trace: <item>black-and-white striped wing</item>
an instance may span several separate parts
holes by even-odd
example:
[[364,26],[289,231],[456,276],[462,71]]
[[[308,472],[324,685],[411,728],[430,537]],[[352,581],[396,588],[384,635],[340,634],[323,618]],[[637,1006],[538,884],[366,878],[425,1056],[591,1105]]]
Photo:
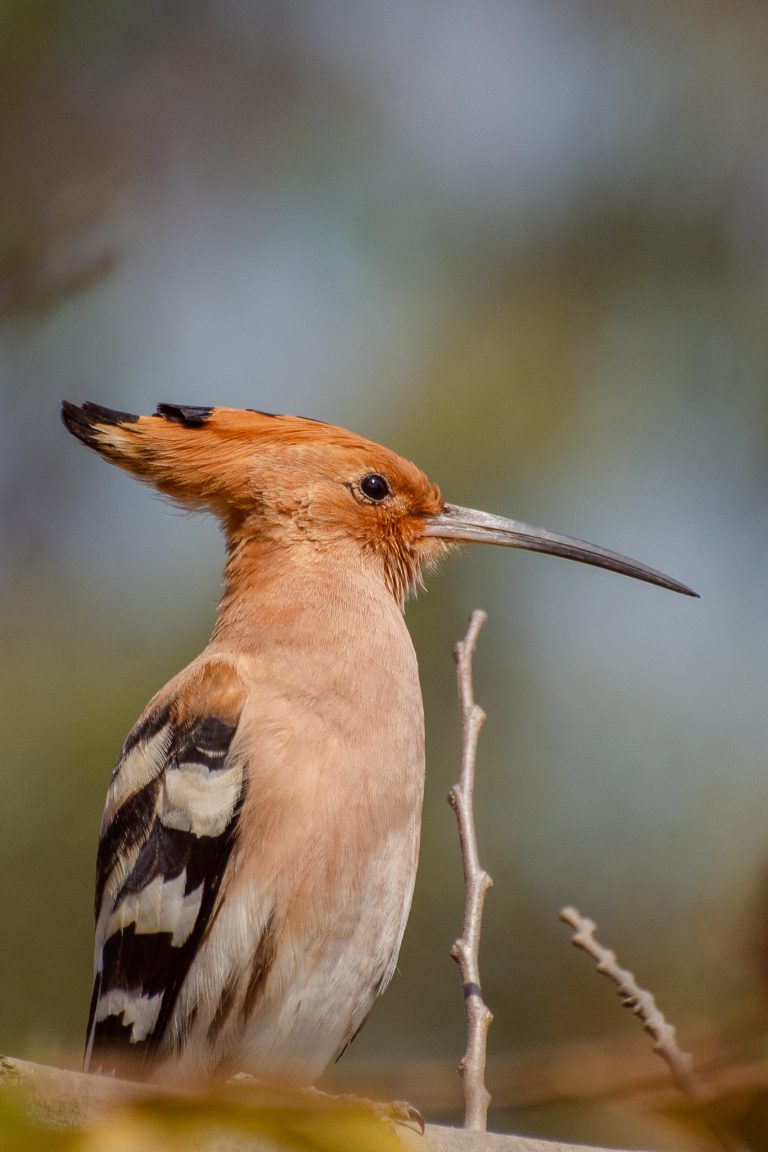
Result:
[[97,863],[95,969],[84,1067],[93,1071],[145,1074],[164,1036],[181,987],[195,955],[221,904],[222,881],[234,842],[247,782],[244,765],[231,751],[244,694],[234,671],[226,665],[208,665],[168,703],[146,713],[128,738],[112,778],[102,824]]

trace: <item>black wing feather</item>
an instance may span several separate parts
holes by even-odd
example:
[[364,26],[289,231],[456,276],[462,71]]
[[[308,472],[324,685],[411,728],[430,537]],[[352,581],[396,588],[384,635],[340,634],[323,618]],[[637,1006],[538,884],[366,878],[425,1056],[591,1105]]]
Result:
[[[164,760],[152,779],[124,800],[103,830],[98,853],[97,920],[101,911],[103,938],[89,1015],[86,1066],[98,1070],[145,1074],[165,1035],[180,990],[199,945],[212,923],[224,873],[234,844],[246,786],[245,770],[233,764],[230,750],[236,727],[215,716],[204,716],[174,724]],[[187,897],[198,907],[191,927],[180,929],[180,917],[160,924],[160,930],[138,929],[143,900],[154,908],[146,890],[177,881],[184,874],[183,892],[176,893],[180,915]],[[222,782],[221,812],[213,834],[191,811],[179,813],[179,797],[184,797],[185,778],[191,785],[202,773],[214,789]],[[173,722],[167,709],[137,727],[127,741],[113,780],[119,779],[121,764],[165,725]],[[136,856],[116,892],[109,879],[116,865],[138,847]],[[167,784],[171,774],[187,773],[187,778],[176,776],[173,804],[169,806]],[[109,919],[123,912],[123,924],[109,932]],[[148,1013],[140,1027],[136,1023],[136,1011]],[[103,901],[111,901],[105,913]]]

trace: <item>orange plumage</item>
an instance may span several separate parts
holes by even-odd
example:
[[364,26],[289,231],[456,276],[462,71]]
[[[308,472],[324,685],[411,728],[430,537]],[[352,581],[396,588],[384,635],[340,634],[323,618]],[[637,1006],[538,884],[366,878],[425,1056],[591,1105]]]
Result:
[[95,1071],[123,1068],[128,1058],[135,1074],[186,1078],[249,1071],[258,1076],[310,1082],[351,1041],[394,971],[415,881],[424,775],[423,713],[415,655],[402,616],[402,604],[420,573],[458,542],[485,542],[563,555],[691,595],[690,590],[654,570],[590,544],[445,503],[438,489],[412,464],[390,450],[330,424],[251,411],[160,405],[155,416],[135,416],[91,405],[63,405],[68,430],[97,452],[185,506],[210,509],[221,521],[227,543],[224,589],[214,633],[205,651],[153,698],[125,743],[110,785],[101,830],[97,871],[95,974],[86,1062]]
[[[196,409],[164,405],[152,416],[105,418],[102,410],[86,405],[81,411],[70,405],[64,412],[85,412],[84,420],[71,415],[68,426],[72,432],[106,458],[186,507],[210,509],[220,520],[225,531],[230,557],[237,556],[238,571],[247,569],[240,554],[244,548],[319,551],[324,548],[362,554],[380,563],[395,597],[401,600],[419,577],[420,566],[445,550],[445,544],[420,539],[422,518],[439,512],[444,504],[439,491],[417,467],[390,450],[340,428],[307,419],[226,408]],[[358,483],[363,475],[382,473],[389,478],[393,498],[378,504],[360,495]],[[232,566],[227,584],[237,580]]]

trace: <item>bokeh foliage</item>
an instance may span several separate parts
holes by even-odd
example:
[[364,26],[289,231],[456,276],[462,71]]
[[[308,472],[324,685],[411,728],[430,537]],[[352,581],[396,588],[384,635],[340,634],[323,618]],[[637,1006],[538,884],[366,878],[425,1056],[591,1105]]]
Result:
[[[598,984],[570,955],[555,913],[570,900],[595,917],[677,1024],[748,1022],[753,1051],[764,1014],[767,711],[764,704],[768,363],[765,128],[768,111],[768,15],[762,6],[602,0],[391,6],[336,0],[323,3],[0,3],[0,406],[0,706],[4,803],[0,826],[0,1047],[17,1055],[77,1058],[90,981],[93,854],[104,787],[123,737],[150,694],[200,649],[212,622],[221,549],[213,526],[176,516],[67,440],[56,415],[63,396],[148,412],[156,402],[223,403],[305,413],[353,427],[412,456],[442,485],[447,498],[591,538],[672,572],[703,592],[699,605],[546,558],[474,553],[454,562],[408,610],[426,689],[429,767],[422,868],[398,977],[339,1070],[369,1058],[455,1060],[464,1046],[460,997],[447,950],[460,922],[461,873],[446,793],[457,774],[458,728],[450,651],[472,606],[490,612],[476,665],[476,695],[488,712],[477,787],[481,853],[497,884],[487,904],[483,962],[495,1054],[621,1032],[634,1035]],[[637,1128],[611,1109],[496,1116],[496,1124],[618,1143]]]

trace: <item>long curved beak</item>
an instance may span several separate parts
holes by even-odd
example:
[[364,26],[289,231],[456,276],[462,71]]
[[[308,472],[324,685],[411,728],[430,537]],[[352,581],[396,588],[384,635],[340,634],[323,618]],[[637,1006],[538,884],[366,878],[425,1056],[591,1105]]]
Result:
[[553,533],[539,527],[462,507],[446,504],[441,513],[427,518],[425,526],[425,535],[444,539],[491,544],[551,554],[620,573],[688,596],[699,597],[697,593],[685,585],[641,563],[587,542]]

